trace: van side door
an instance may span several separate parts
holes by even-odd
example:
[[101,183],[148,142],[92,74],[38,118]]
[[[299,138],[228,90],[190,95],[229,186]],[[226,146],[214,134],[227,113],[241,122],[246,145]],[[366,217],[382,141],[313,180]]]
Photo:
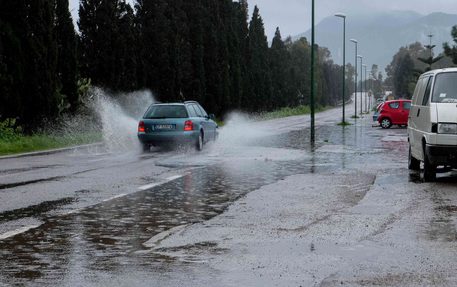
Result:
[[420,132],[421,136],[420,140],[422,140],[422,137],[426,134],[431,132],[431,112],[430,101],[432,89],[432,85],[434,80],[434,76],[429,76],[431,77],[426,78],[424,84],[425,88],[420,109],[420,114],[418,118],[417,124],[417,128]]
[[409,115],[408,127],[410,143],[413,155],[420,160],[422,156],[422,151],[421,140],[422,136],[419,129],[420,125],[419,121],[420,121],[423,97],[425,93],[426,85],[428,81],[429,77],[423,77],[418,80],[413,97],[412,106]]

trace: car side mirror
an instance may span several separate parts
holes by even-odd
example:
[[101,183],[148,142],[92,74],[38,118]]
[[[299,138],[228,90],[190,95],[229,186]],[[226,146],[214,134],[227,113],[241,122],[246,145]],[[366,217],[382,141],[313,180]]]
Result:
[[214,121],[215,119],[215,115],[213,114],[209,114],[208,118]]

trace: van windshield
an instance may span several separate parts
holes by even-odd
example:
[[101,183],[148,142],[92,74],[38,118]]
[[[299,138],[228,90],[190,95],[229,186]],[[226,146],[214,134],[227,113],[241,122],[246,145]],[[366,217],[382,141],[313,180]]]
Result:
[[457,73],[453,72],[454,73],[442,73],[437,75],[436,78],[434,89],[433,93],[432,102],[437,103],[457,103]]

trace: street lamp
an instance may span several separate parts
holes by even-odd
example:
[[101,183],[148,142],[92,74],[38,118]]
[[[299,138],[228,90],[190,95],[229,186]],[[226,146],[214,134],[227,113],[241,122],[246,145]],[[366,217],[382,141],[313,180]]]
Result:
[[358,118],[357,113],[357,91],[358,73],[357,65],[358,59],[357,55],[358,51],[358,41],[354,39],[351,39],[349,40],[355,44],[355,86],[354,90],[355,106],[354,119]]
[[363,56],[359,55],[356,57],[360,59],[360,66],[361,84],[360,107],[360,113],[362,116],[363,112],[363,73],[362,69],[363,61]]
[[368,84],[368,106],[367,110],[369,114],[371,110],[371,98],[373,95],[373,75],[371,74],[373,70],[368,70],[368,80],[367,78]]
[[346,123],[345,118],[345,80],[346,82],[345,73],[346,67],[345,52],[346,44],[345,46],[346,35],[346,31],[345,33],[346,27],[346,15],[341,13],[336,13],[335,16],[343,19],[343,67],[343,88],[342,86],[343,91],[342,96],[343,101],[342,108],[343,106],[342,115],[342,123],[343,125]]
[[310,140],[311,138],[311,143],[314,144],[315,140],[315,105],[314,101],[315,97],[315,85],[314,81],[315,59],[315,46],[315,2],[316,1],[312,0],[312,9],[311,37],[311,90],[310,100],[311,112],[311,135]]
[[367,88],[366,84],[367,76],[367,65],[363,64],[362,67],[365,68],[364,77],[364,81],[361,83],[364,85],[365,95],[365,113],[367,113],[367,91],[366,87]]

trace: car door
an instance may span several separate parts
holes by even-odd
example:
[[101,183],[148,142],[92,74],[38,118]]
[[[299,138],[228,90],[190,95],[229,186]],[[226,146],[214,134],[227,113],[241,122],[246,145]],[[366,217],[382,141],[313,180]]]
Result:
[[402,101],[401,104],[401,112],[400,117],[401,124],[407,124],[408,120],[409,113],[411,108],[411,102],[409,101]]
[[389,103],[388,104],[390,117],[393,124],[397,124],[399,123],[401,119],[401,115],[400,102],[398,101],[393,101]]
[[216,125],[209,117],[207,113],[205,110],[203,110],[205,109],[198,104],[196,106],[200,109],[203,115],[202,123],[204,127],[206,135],[206,140],[214,139],[216,134]]

